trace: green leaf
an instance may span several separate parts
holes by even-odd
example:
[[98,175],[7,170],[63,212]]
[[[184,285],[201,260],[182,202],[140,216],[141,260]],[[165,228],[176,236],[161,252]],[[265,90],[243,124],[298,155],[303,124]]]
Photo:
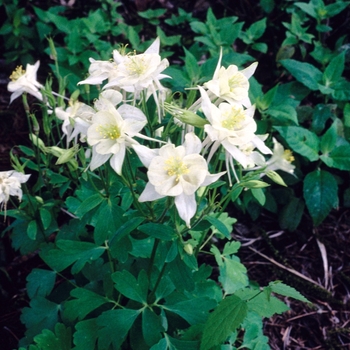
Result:
[[337,183],[333,175],[326,171],[322,170],[316,170],[306,175],[304,181],[303,192],[306,205],[311,216],[314,224],[316,226],[320,224],[330,212],[332,208],[335,208],[338,204],[338,193],[337,195],[338,188]]
[[316,134],[320,134],[323,130],[328,119],[333,118],[335,113],[336,105],[334,104],[319,104],[314,107],[314,108],[312,116],[312,129]]
[[252,187],[251,192],[253,196],[258,202],[261,206],[265,206],[264,205],[266,201],[266,197],[264,191],[263,192],[262,188],[253,188]]
[[115,288],[122,294],[128,298],[137,301],[141,303],[147,303],[148,281],[147,275],[144,270],[141,270],[138,277],[138,281],[128,270],[122,270],[124,271],[119,271],[112,274],[112,279],[115,283]]
[[303,200],[299,198],[293,197],[291,197],[287,203],[282,209],[280,212],[279,219],[279,223],[282,229],[284,230],[288,230],[292,232],[295,231],[299,224],[301,220],[304,210],[305,205]]
[[111,310],[104,312],[97,318],[98,332],[98,349],[108,349],[111,344],[113,349],[119,349],[128,333],[135,320],[140,313],[140,310],[133,310],[124,308],[126,309]]
[[50,225],[52,220],[52,216],[50,212],[46,209],[42,207],[39,211],[41,220],[43,224],[43,226],[45,230],[49,228]]
[[91,261],[99,258],[104,252],[106,248],[94,244],[89,242],[85,242],[66,240],[59,240],[56,242],[57,248],[53,248],[43,249],[40,254],[41,258],[54,270],[58,272],[63,270],[72,264],[74,264],[72,267],[72,273],[77,273],[83,268],[85,264]]
[[336,83],[341,77],[343,73],[345,64],[345,51],[344,51],[332,59],[328,66],[326,68],[323,75],[323,81],[326,87]]
[[267,317],[267,318],[271,317],[275,314],[280,314],[284,312],[289,310],[288,306],[276,297],[272,296],[268,293],[260,292],[259,294],[247,301],[247,306],[249,310],[258,313],[262,317]]
[[36,335],[40,333],[44,329],[48,329],[53,330],[55,325],[58,321],[58,312],[61,306],[52,302],[40,296],[35,296],[30,302],[30,307],[24,307],[22,311],[21,322],[24,323],[27,329],[26,333],[26,337],[30,340]]
[[221,233],[227,238],[229,238],[231,233],[226,226],[222,221],[213,216],[207,216],[206,215],[205,220],[209,222]]
[[294,288],[281,282],[282,281],[275,281],[269,283],[269,287],[271,288],[272,292],[285,296],[295,298],[293,299],[299,300],[305,302],[310,302]]
[[192,82],[192,83],[196,83],[198,80],[200,76],[200,68],[198,64],[198,61],[192,53],[184,48],[185,56],[185,65],[187,73],[189,76]]
[[35,295],[44,297],[50,294],[53,289],[55,283],[56,275],[55,271],[34,268],[31,272],[26,278],[27,282],[27,292],[30,299],[34,298]]
[[319,159],[319,154],[318,156],[319,148],[319,140],[316,134],[302,127],[294,126],[283,127],[279,127],[275,126],[275,128],[287,142],[294,152],[301,154],[307,158],[311,161],[315,161]]
[[293,106],[285,104],[283,105],[275,105],[267,110],[267,114],[271,116],[274,122],[274,124],[283,125],[297,125],[299,124],[296,110]]
[[291,59],[279,60],[282,65],[285,68],[291,73],[296,80],[303,84],[311,90],[317,91],[319,89],[318,85],[322,80],[323,75],[322,72],[312,65],[308,63],[301,62]]
[[208,350],[215,346],[221,345],[231,333],[238,329],[245,318],[248,310],[247,303],[235,295],[231,295],[222,300],[218,307],[211,313],[204,327],[200,350]]
[[37,231],[38,230],[36,220],[31,220],[28,225],[27,230],[27,234],[30,239],[34,240],[36,239]]
[[80,204],[75,213],[78,217],[81,217],[91,210],[98,206],[100,204],[105,200],[103,196],[99,193],[97,193],[95,194],[90,196]]
[[97,308],[102,305],[108,302],[106,298],[87,289],[83,288],[74,288],[69,294],[76,299],[71,300],[64,302],[64,314],[70,321],[74,321],[76,319],[81,320],[85,318],[89,313]]
[[293,4],[298,7],[303,11],[312,17],[316,19],[318,16],[315,10],[315,8],[311,1],[309,4],[298,2],[297,2]]
[[38,346],[39,350],[50,350],[54,349],[67,350],[71,350],[72,346],[71,341],[71,329],[66,327],[63,323],[57,323],[55,326],[54,332],[45,328],[42,333],[34,337],[34,341]]
[[350,170],[350,156],[349,158],[350,150],[350,145],[348,144],[344,144],[346,145],[341,145],[333,149],[329,154],[321,155],[321,159],[326,165],[330,167],[335,168],[342,170]]
[[197,298],[178,302],[174,304],[166,304],[161,306],[166,310],[173,312],[179,315],[184,319],[191,325],[202,323],[205,323],[207,319],[209,314],[209,310],[213,309],[217,305],[216,301],[207,297],[199,297]]
[[151,346],[157,343],[162,338],[162,334],[165,330],[165,329],[162,324],[162,318],[161,316],[156,314],[154,311],[149,309],[150,308],[145,308],[142,313],[142,331],[143,337],[145,341],[148,346]]
[[76,330],[73,341],[76,346],[74,350],[96,350],[96,343],[98,336],[97,318],[90,319],[78,322],[75,326]]
[[240,263],[239,258],[234,256],[230,258],[224,258],[223,263],[219,268],[220,272],[219,280],[221,283],[224,290],[226,294],[231,294],[240,289],[246,287],[249,283],[248,277],[247,275],[247,271],[244,265]]
[[161,224],[148,223],[138,227],[138,230],[152,237],[160,239],[164,241],[170,241],[177,237],[175,231],[172,227]]

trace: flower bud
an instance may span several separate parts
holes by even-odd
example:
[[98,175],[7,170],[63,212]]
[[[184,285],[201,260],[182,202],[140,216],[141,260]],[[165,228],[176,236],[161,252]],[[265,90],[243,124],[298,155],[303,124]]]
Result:
[[267,172],[266,171],[266,175],[273,181],[277,184],[287,187],[287,186],[284,181],[278,173],[272,170],[271,170]]
[[251,180],[247,182],[242,182],[241,185],[242,186],[246,188],[253,189],[255,189],[267,187],[270,185],[262,181],[258,180]]
[[192,255],[193,253],[193,246],[190,244],[188,243],[184,245],[184,250],[188,255]]

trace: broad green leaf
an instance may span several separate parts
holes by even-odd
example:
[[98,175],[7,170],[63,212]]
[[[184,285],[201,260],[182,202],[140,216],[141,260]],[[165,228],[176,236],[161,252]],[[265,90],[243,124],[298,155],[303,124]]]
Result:
[[338,193],[337,195],[338,188],[337,183],[335,179],[332,174],[326,171],[322,170],[316,170],[306,175],[304,181],[303,192],[306,205],[311,216],[314,224],[316,226],[320,224],[330,212],[332,208],[335,208],[338,204]]
[[180,291],[191,291],[195,288],[195,284],[193,278],[193,273],[191,269],[183,262],[183,260],[178,257],[166,265],[166,271],[176,288]]
[[99,258],[104,252],[106,248],[94,244],[89,242],[85,242],[66,240],[59,240],[56,242],[57,248],[53,248],[43,249],[40,254],[41,258],[54,270],[58,272],[63,270],[72,264],[72,273],[77,273],[83,268],[85,264],[91,261]]
[[299,300],[305,302],[310,302],[294,288],[281,282],[282,281],[275,281],[269,283],[269,287],[271,288],[272,292],[285,296],[295,298],[293,299]]
[[58,321],[58,312],[61,306],[52,302],[40,296],[35,296],[30,302],[29,307],[24,307],[22,311],[21,322],[27,327],[26,335],[28,339],[32,339],[36,335],[40,333],[44,329],[48,329],[53,330],[55,326]]
[[187,321],[188,323],[192,325],[201,323],[205,323],[207,319],[209,314],[209,310],[213,309],[218,304],[215,300],[204,297],[199,297],[197,298],[178,302],[174,304],[166,304],[161,306],[166,310],[173,312],[177,314]]
[[185,56],[185,65],[187,73],[189,76],[192,82],[192,83],[196,83],[198,81],[200,74],[200,69],[198,63],[198,61],[192,53],[184,48]]
[[76,319],[81,320],[85,318],[89,313],[97,308],[102,305],[108,302],[106,298],[87,289],[83,288],[74,288],[69,294],[76,299],[66,301],[64,304],[64,314],[68,319],[68,320],[72,321]]
[[233,256],[232,258],[224,258],[223,263],[219,268],[220,272],[219,280],[221,283],[224,290],[226,294],[231,294],[240,289],[246,287],[249,283],[246,267],[241,263],[237,257]]
[[138,227],[138,230],[152,237],[160,239],[164,241],[170,241],[177,237],[175,231],[172,227],[161,224],[149,223],[148,223]]
[[288,306],[276,297],[269,295],[266,293],[262,292],[253,298],[247,301],[247,306],[249,310],[258,313],[262,317],[271,317],[275,314],[280,314],[284,312],[289,310]]
[[105,200],[103,196],[99,193],[97,193],[93,195],[84,200],[80,205],[75,212],[75,214],[79,217],[81,217],[91,210],[98,206],[100,204]]
[[327,19],[328,18],[332,17],[338,14],[347,8],[350,4],[350,2],[348,1],[337,1],[334,3],[330,4],[325,7]]
[[323,75],[322,72],[312,65],[308,63],[301,62],[291,59],[279,60],[282,65],[285,68],[291,73],[296,80],[303,84],[311,90],[316,91],[319,89],[318,85],[322,80]]
[[46,209],[42,207],[39,211],[41,220],[43,224],[43,226],[45,230],[48,229],[51,223],[52,217],[51,212]]
[[298,7],[303,11],[312,17],[316,19],[318,16],[315,10],[315,8],[311,1],[309,3],[305,3],[299,2],[294,3],[294,5]]
[[76,347],[75,346],[74,350],[96,350],[96,344],[98,336],[97,318],[93,318],[91,319],[85,320],[78,322],[75,326],[76,330],[73,341]]
[[40,350],[50,350],[54,349],[67,350],[72,350],[71,337],[72,339],[71,333],[71,329],[66,327],[63,323],[57,323],[55,326],[54,332],[45,328],[42,333],[34,337],[34,341],[37,345]]
[[235,295],[231,295],[222,300],[218,307],[211,313],[204,327],[200,350],[208,350],[215,346],[221,345],[231,333],[238,329],[245,318],[248,310],[247,303]]
[[327,154],[333,150],[336,145],[337,142],[339,137],[343,135],[343,125],[341,121],[337,118],[336,118],[332,124],[328,129],[322,136],[320,145],[320,149],[322,153],[327,155]]
[[115,283],[115,288],[122,294],[128,298],[137,301],[141,303],[147,303],[148,279],[144,270],[141,270],[138,277],[138,281],[128,270],[125,270],[116,272],[112,275],[112,279]]
[[283,125],[299,125],[297,116],[296,109],[290,105],[285,104],[287,105],[274,105],[270,110],[270,107],[267,111],[267,115],[268,113],[272,118],[274,120],[274,124]]
[[291,197],[287,204],[280,210],[279,217],[279,223],[282,229],[291,231],[295,231],[299,224],[301,220],[304,210],[305,205],[303,200],[299,198],[293,197]]
[[317,134],[320,134],[323,130],[328,119],[332,118],[334,115],[335,110],[337,106],[334,104],[319,104],[314,107],[312,117],[312,126],[311,131],[313,131]]
[[252,187],[251,192],[253,196],[258,202],[261,206],[265,206],[264,205],[266,201],[266,197],[264,191],[263,192],[262,188],[253,188]]
[[212,224],[217,230],[227,238],[229,238],[231,233],[228,229],[226,225],[219,219],[213,216],[209,216],[209,215],[205,217],[205,221],[206,220]]
[[140,310],[133,310],[124,308],[124,309],[110,310],[102,313],[97,319],[98,331],[98,349],[108,349],[111,344],[113,349],[119,349],[128,333],[135,320],[140,313]]
[[321,155],[320,157],[323,162],[328,166],[334,168],[336,168],[342,170],[350,170],[350,156],[349,158],[350,150],[350,146],[349,144],[345,144],[337,147],[332,150],[329,154]]
[[257,313],[253,312],[248,312],[246,319],[244,320],[243,327],[245,331],[244,334],[243,343],[240,347],[255,350],[271,350],[268,344],[269,338],[263,335],[263,324],[262,319]]
[[27,228],[27,234],[30,239],[35,240],[37,235],[38,229],[36,220],[31,220],[28,225]]
[[294,152],[301,154],[307,158],[311,161],[315,161],[319,159],[319,154],[318,156],[319,148],[319,140],[316,134],[302,127],[294,126],[283,127],[279,127],[275,126],[275,128],[287,142]]
[[156,314],[154,311],[149,309],[150,308],[145,308],[142,313],[142,331],[143,337],[145,341],[148,346],[151,346],[157,343],[162,338],[162,334],[165,330],[162,324],[162,320],[161,316]]
[[51,270],[47,270],[36,268],[34,268],[31,272],[26,278],[27,282],[27,292],[30,299],[32,299],[35,295],[44,297],[50,294],[53,289],[55,283],[56,277],[56,273]]
[[323,79],[324,85],[328,87],[329,86],[335,83],[340,79],[342,75],[344,70],[345,60],[345,51],[344,51],[332,59],[328,66],[327,66],[323,75]]

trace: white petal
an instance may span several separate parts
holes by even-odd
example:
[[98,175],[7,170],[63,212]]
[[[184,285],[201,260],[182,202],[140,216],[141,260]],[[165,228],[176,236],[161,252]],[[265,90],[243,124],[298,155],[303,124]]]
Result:
[[161,195],[155,191],[155,187],[151,184],[148,182],[145,187],[144,191],[141,194],[138,200],[139,200],[139,202],[153,201],[162,198],[166,197],[162,195]]
[[133,149],[134,149],[143,165],[148,169],[153,158],[159,155],[159,149],[151,149],[145,146],[141,145],[132,145]]
[[125,149],[125,144],[121,144],[120,147],[120,151],[112,156],[110,160],[110,164],[111,166],[119,176],[122,172],[122,167],[124,160],[125,156],[125,152],[126,148]]
[[197,208],[197,206],[195,198],[195,194],[189,195],[182,194],[176,197],[175,198],[175,204],[180,217],[184,220],[187,226],[190,227],[190,222],[191,218],[195,215]]

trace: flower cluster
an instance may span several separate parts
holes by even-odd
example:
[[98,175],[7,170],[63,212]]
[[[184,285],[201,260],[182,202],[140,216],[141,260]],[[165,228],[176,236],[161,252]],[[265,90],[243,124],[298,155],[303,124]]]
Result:
[[[187,110],[164,103],[165,89],[159,81],[167,77],[163,72],[170,64],[159,55],[160,42],[158,37],[143,54],[127,53],[125,49],[113,51],[113,60],[107,61],[90,60],[89,76],[78,84],[103,85],[99,97],[92,106],[71,99],[67,108],[52,106],[52,111],[62,122],[62,132],[67,136],[67,147],[70,142],[86,142],[92,149],[89,169],[93,171],[108,161],[118,175],[123,175],[123,165],[126,152],[135,152],[147,171],[148,182],[138,198],[139,202],[153,201],[166,197],[173,197],[177,212],[189,228],[197,209],[196,193],[199,188],[208,186],[227,173],[229,183],[232,187],[232,173],[239,183],[239,177],[236,173],[237,166],[247,170],[261,169],[261,173],[280,169],[292,173],[294,168],[291,164],[292,156],[287,157],[282,145],[273,139],[274,147],[273,153],[265,144],[268,135],[256,135],[257,125],[254,119],[255,106],[251,104],[249,97],[249,79],[254,73],[258,63],[251,64],[248,68],[240,70],[234,64],[226,68],[221,65],[222,51],[212,79],[198,87],[200,97]],[[35,66],[28,65],[26,74],[17,70],[12,76],[18,80],[9,84],[9,90],[13,92],[11,101],[22,93],[27,91],[42,101],[42,96],[38,88],[42,87],[36,80],[37,61]],[[173,121],[174,128],[180,131],[174,135],[163,131],[164,110],[168,112],[167,124]],[[157,108],[157,116],[148,115],[147,109],[143,109],[144,104],[152,95]],[[226,168],[216,167],[223,149]],[[272,154],[269,160],[265,158],[267,154]],[[202,141],[197,135],[204,135]],[[158,148],[153,147],[160,144],[164,144]]]

